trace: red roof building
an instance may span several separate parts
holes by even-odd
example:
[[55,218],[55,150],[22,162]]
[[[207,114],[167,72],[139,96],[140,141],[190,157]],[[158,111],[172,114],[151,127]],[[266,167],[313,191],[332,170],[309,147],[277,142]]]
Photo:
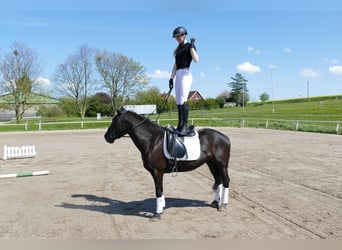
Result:
[[192,101],[196,102],[202,99],[204,99],[202,95],[201,95],[199,91],[190,91],[188,97],[188,101]]

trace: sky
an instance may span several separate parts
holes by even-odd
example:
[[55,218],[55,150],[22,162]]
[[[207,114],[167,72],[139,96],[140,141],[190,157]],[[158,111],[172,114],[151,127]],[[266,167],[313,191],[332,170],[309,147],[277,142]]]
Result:
[[261,94],[267,92],[272,100],[292,98],[342,94],[342,2],[338,0],[315,1],[297,0],[212,0],[208,1],[182,0],[165,1],[155,0],[98,0],[94,1],[86,0],[20,0],[5,0],[1,2],[0,17],[0,59],[3,54],[8,53],[15,42],[23,44],[36,52],[43,66],[42,78],[46,80],[47,88],[53,89],[54,84],[53,75],[58,65],[64,63],[67,57],[77,52],[80,46],[86,45],[91,48],[102,49],[125,55],[144,66],[150,79],[149,87],[158,87],[161,93],[168,91],[168,82],[174,62],[173,52],[178,44],[171,34],[177,26],[184,26],[188,31],[188,41],[192,36],[196,39],[195,43],[200,60],[190,65],[193,78],[192,90],[198,90],[204,98],[215,98],[231,88],[227,85],[237,73],[241,73],[246,78],[248,92],[251,101],[258,101]]

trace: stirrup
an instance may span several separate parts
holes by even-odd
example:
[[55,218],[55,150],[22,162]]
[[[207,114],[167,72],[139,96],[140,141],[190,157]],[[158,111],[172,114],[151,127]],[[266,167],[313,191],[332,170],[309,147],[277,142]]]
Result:
[[184,125],[181,129],[178,134],[180,137],[185,136],[190,136],[190,137],[195,135],[194,126],[192,125],[188,127],[187,125]]

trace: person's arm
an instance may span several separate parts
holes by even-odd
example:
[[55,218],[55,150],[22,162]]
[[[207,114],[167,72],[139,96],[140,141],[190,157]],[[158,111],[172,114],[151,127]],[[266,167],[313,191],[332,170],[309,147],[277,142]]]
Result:
[[174,79],[176,75],[176,65],[175,63],[172,70],[171,77],[169,78]]
[[190,52],[193,60],[196,64],[199,60],[199,57],[196,50],[194,45],[195,41],[195,38],[191,38],[190,41]]

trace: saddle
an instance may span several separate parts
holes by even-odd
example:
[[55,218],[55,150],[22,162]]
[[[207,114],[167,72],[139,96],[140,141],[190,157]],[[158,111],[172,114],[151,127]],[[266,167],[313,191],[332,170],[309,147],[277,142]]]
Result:
[[175,128],[169,125],[166,128],[166,140],[167,150],[170,154],[171,157],[176,158],[180,158],[184,157],[186,153],[186,149],[184,143],[184,137],[179,137],[178,135],[179,131]]
[[165,127],[164,144],[163,148],[165,157],[169,159],[168,166],[166,170],[167,173],[171,172],[174,168],[177,160],[187,161],[194,160],[198,159],[200,154],[200,146],[198,137],[198,133],[194,130],[194,126],[189,127],[189,131],[192,131],[185,136],[179,136],[179,131],[172,126],[168,125]]

